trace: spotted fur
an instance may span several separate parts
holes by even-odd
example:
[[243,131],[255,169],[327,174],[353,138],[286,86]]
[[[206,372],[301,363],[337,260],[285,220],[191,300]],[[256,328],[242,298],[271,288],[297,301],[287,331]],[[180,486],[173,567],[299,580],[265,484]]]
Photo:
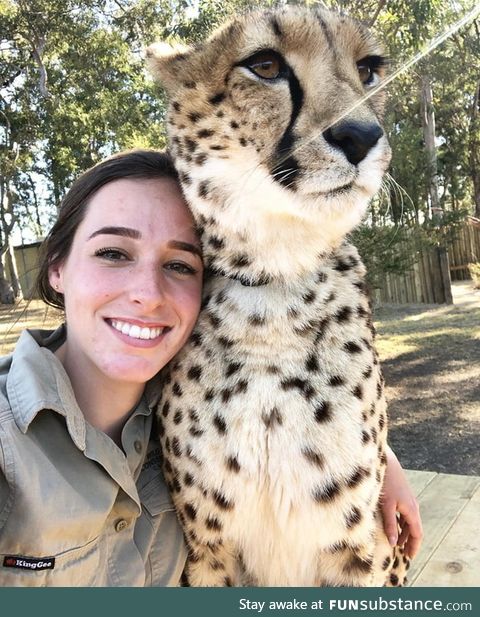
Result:
[[260,585],[265,586],[402,585],[407,559],[388,545],[378,508],[386,461],[387,420],[382,375],[374,345],[374,334],[361,259],[344,237],[363,217],[369,200],[379,187],[391,153],[380,125],[384,98],[380,92],[365,101],[358,101],[383,75],[381,48],[361,24],[332,12],[290,8],[258,12],[235,19],[196,49],[170,49],[154,45],[149,51],[150,65],[169,93],[168,127],[170,144],[183,187],[198,226],[208,271],[202,312],[190,341],[166,372],[158,415],[165,473],[190,550],[183,583],[198,586]]

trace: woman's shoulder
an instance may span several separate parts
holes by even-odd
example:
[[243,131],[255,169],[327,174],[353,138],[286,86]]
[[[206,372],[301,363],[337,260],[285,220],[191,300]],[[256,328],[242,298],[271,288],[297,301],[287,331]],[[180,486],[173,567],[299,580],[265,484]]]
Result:
[[[62,327],[54,331],[48,330],[24,330],[21,334],[12,354],[0,357],[0,421],[5,418],[6,412],[11,411],[11,397],[16,391],[23,392],[22,398],[29,396],[31,382],[41,375],[43,383],[48,372],[46,370],[50,353],[45,354],[45,350],[54,351],[65,338],[64,328]],[[52,364],[54,362],[52,353]]]

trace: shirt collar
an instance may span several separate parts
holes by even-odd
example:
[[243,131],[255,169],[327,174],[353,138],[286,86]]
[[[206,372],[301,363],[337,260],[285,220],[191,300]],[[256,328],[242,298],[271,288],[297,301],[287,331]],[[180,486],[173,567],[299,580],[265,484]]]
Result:
[[[86,448],[86,422],[75,398],[70,380],[60,360],[55,356],[54,351],[62,345],[66,337],[66,327],[63,325],[55,331],[27,330],[22,332],[12,356],[12,362],[7,379],[7,391],[16,424],[22,432],[26,433],[30,424],[39,412],[45,409],[50,409],[65,417],[68,429],[74,443],[82,452]],[[161,391],[160,377],[155,377],[147,385],[144,398],[138,405],[132,415],[150,416]]]
[[11,367],[7,379],[7,391],[14,417],[17,425],[22,432],[26,433],[30,424],[39,412],[45,409],[53,410],[66,418],[67,426],[75,445],[81,450],[85,450],[85,420],[79,408],[74,396],[70,381],[63,366],[52,351],[60,346],[65,339],[66,333],[65,326],[61,327],[54,331],[25,330],[20,337],[13,354]]

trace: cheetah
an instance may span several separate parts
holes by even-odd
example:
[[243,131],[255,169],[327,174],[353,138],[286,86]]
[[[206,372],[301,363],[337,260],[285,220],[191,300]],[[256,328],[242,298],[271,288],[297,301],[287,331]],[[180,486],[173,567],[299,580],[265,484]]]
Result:
[[356,250],[345,237],[363,218],[369,201],[379,188],[390,159],[390,150],[381,123],[385,95],[375,87],[384,79],[385,63],[382,49],[364,26],[348,17],[322,9],[286,8],[253,12],[233,19],[196,48],[174,48],[156,43],[147,50],[150,69],[166,89],[169,99],[167,126],[170,147],[186,198],[199,230],[207,273],[202,310],[188,344],[166,370],[157,416],[165,476],[183,527],[189,553],[182,584],[193,586],[360,586],[401,585],[409,562],[402,550],[390,547],[384,532],[378,503],[386,464],[387,419],[382,375],[374,345],[374,331],[365,280],[365,269]]

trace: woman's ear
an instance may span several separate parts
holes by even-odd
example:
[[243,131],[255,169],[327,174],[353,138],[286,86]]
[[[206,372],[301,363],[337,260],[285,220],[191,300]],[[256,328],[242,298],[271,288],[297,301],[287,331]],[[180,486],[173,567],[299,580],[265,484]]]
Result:
[[60,293],[64,293],[63,284],[63,264],[55,264],[50,266],[48,272],[48,276],[49,282],[51,286],[56,292]]

